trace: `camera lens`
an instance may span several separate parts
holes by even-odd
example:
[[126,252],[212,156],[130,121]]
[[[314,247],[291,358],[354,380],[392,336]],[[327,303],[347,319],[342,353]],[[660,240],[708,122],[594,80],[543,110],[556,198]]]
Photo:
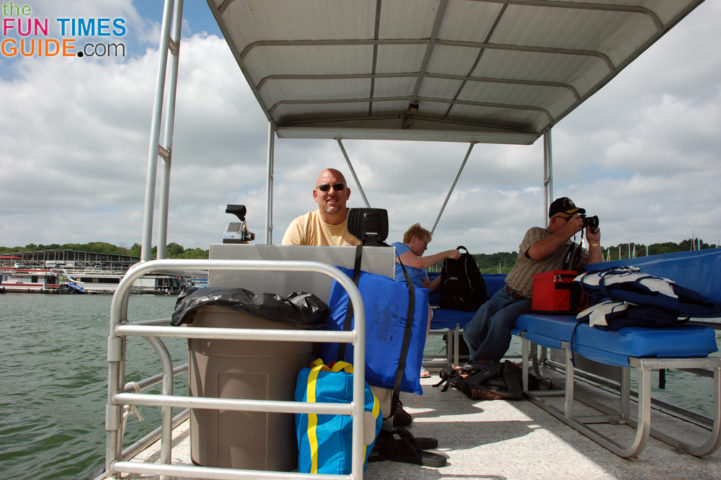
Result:
[[589,228],[594,229],[598,228],[599,224],[599,220],[598,216],[593,215],[595,216],[588,217],[584,217],[584,227],[591,227]]

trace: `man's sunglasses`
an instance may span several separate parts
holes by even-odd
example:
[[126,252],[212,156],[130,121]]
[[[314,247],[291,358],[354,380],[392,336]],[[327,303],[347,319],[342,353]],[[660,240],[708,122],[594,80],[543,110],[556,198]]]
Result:
[[323,192],[327,192],[329,191],[331,187],[336,191],[343,191],[345,188],[345,184],[341,183],[336,183],[334,184],[322,184],[317,186],[317,189]]

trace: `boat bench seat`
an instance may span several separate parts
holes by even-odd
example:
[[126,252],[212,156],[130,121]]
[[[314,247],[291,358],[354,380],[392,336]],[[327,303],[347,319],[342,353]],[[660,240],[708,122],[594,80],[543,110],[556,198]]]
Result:
[[[440,293],[438,288],[430,294],[429,300],[433,313],[430,327],[432,332],[446,334],[447,360],[450,363],[459,364],[460,357],[459,350],[459,344],[461,340],[461,332],[463,328],[471,319],[476,311],[464,311],[444,308],[440,308]],[[505,285],[505,274],[482,274],[486,285],[487,295],[490,297],[499,289]],[[431,280],[440,274],[432,273],[428,275]]]
[[[721,444],[721,358],[708,356],[718,350],[714,329],[708,326],[687,324],[664,327],[628,327],[613,331],[591,327],[586,323],[577,324],[575,316],[527,313],[517,319],[513,333],[522,338],[523,374],[523,390],[532,401],[566,423],[613,452],[624,457],[636,457],[641,453],[650,435],[694,455],[703,456],[714,452]],[[713,423],[707,441],[701,445],[693,445],[651,428],[651,371],[663,369],[705,369],[713,372]],[[695,290],[710,300],[721,301],[721,249],[663,255],[590,265],[589,271],[619,266],[636,265],[645,273],[671,279],[683,286]],[[606,416],[583,417],[574,415],[574,377],[578,356],[618,371],[620,404],[617,411],[590,399],[583,399],[584,403],[604,412]],[[562,391],[553,392],[529,391],[528,377],[535,346],[564,350],[565,386]],[[620,444],[591,427],[590,423],[626,423],[636,427],[635,437],[626,445]],[[630,417],[630,369],[637,371],[638,391],[638,411],[635,419]],[[563,409],[559,409],[548,400],[554,395],[564,396]]]
[[685,358],[704,357],[718,350],[714,331],[711,327],[696,325],[682,325],[659,328],[637,327],[628,327],[613,331],[591,327],[586,323],[577,324],[576,317],[571,315],[549,315],[529,313],[520,316],[515,323],[517,335],[524,333],[526,339],[540,346],[559,349],[566,343],[572,351],[588,359],[607,365],[626,367],[630,366],[629,357]]

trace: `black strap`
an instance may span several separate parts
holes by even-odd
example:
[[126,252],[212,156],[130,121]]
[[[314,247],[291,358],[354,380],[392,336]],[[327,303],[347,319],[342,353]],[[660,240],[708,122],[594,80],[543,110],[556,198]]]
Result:
[[415,300],[415,289],[412,283],[403,263],[397,254],[397,258],[402,268],[409,294],[409,303],[401,351],[394,384],[390,411],[393,415],[398,407],[399,401],[400,387],[406,364],[407,353],[409,348],[414,314]]
[[555,290],[569,290],[569,311],[575,311],[585,304],[585,296],[580,284],[574,282],[570,282],[564,283],[559,282],[555,283]]
[[[353,276],[353,282],[357,287],[360,274],[363,245],[359,244],[356,248],[355,262]],[[349,295],[346,317],[345,316],[343,331],[350,331],[351,323],[353,315],[353,310]],[[344,360],[347,343],[343,342],[339,344],[338,361]]]
[[573,329],[570,340],[569,347],[571,355],[571,362],[575,369],[576,363],[575,365],[574,339],[577,330],[580,325],[581,324],[586,322],[583,320],[579,320],[577,319],[576,323]]
[[[407,353],[409,349],[413,320],[415,304],[415,290],[403,263],[398,256],[398,260],[402,268],[409,293],[409,298],[408,311],[399,361],[396,373],[391,403],[391,417],[397,408],[399,403],[400,387],[405,369]],[[356,252],[353,279],[354,284],[357,286],[359,281],[363,244],[356,246]],[[348,306],[344,323],[344,331],[349,331],[353,314],[352,305],[349,298]],[[347,344],[344,342],[339,345],[339,350],[338,359],[343,361]]]

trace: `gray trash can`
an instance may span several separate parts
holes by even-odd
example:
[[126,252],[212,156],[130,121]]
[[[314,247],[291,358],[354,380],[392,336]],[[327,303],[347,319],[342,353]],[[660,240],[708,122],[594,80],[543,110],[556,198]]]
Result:
[[[312,361],[313,344],[309,342],[291,342],[244,340],[189,339],[189,395],[201,397],[293,401],[298,372]],[[212,467],[288,471],[297,469],[297,449],[294,414],[198,409],[190,409],[191,459],[195,464]],[[216,289],[208,288],[178,299],[172,325],[191,323],[193,327],[302,330],[326,328],[328,306],[309,293],[283,298],[266,294],[258,296],[244,289]]]
[[[312,344],[300,342],[244,341],[189,339],[189,386],[190,396],[292,401],[298,372],[312,361]],[[293,414],[192,409],[190,417],[191,451],[192,462],[200,465],[217,467],[288,471],[297,468],[297,447]],[[198,308],[193,327],[231,328],[288,329],[294,328],[244,312],[239,312],[216,306]]]

